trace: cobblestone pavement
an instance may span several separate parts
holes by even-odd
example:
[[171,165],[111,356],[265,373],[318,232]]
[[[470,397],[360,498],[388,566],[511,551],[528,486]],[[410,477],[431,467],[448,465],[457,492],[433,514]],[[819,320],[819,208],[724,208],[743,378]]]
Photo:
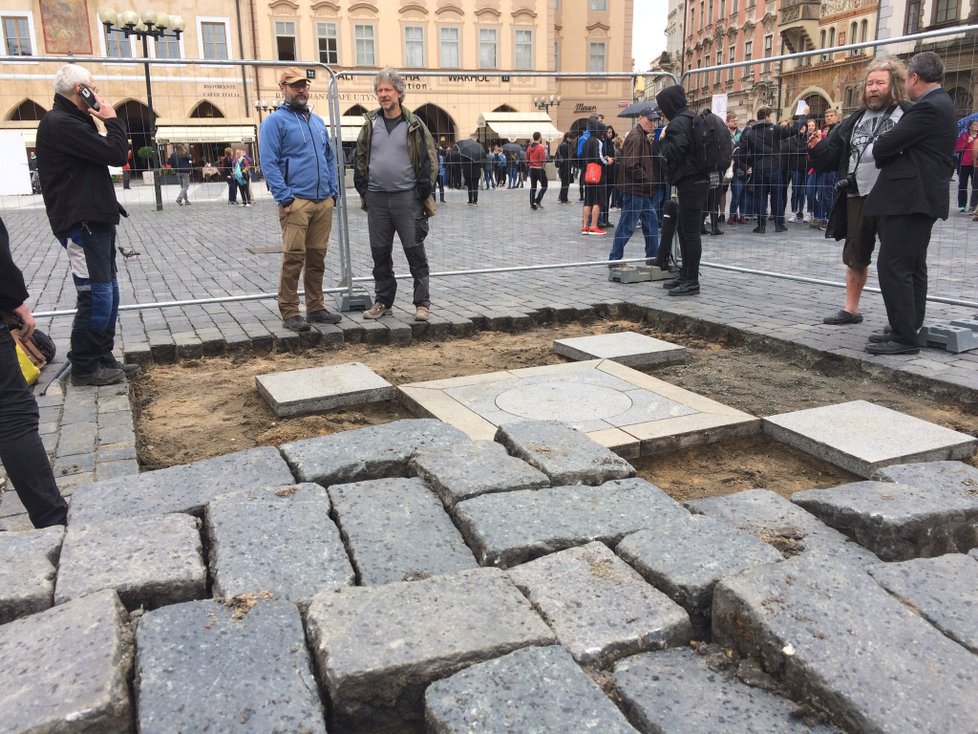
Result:
[[[949,523],[938,508],[911,507],[891,516],[864,545],[903,536],[908,559],[869,576],[863,569],[879,560],[829,527],[861,509],[813,516],[761,489],[720,505],[682,508],[646,482],[609,476],[601,487],[530,489],[518,484],[478,496],[466,478],[466,500],[455,503],[423,463],[467,440],[445,425],[415,422],[250,452],[138,476],[132,416],[125,388],[77,388],[54,383],[40,401],[42,434],[64,494],[75,494],[69,530],[0,534],[0,708],[18,712],[7,729],[127,731],[136,716],[142,731],[196,731],[234,720],[245,730],[373,731],[417,729],[425,719],[433,731],[573,730],[586,720],[601,731],[656,730],[677,718],[695,732],[739,706],[760,731],[831,731],[798,715],[794,701],[832,710],[832,724],[847,731],[978,731],[978,660],[974,641],[978,551],[927,559],[928,547],[913,540]],[[978,385],[978,355],[927,349],[913,357],[871,357],[862,351],[866,336],[886,322],[879,295],[864,296],[862,325],[825,327],[820,318],[842,306],[843,291],[832,287],[705,267],[699,298],[671,299],[655,284],[612,284],[603,265],[545,270],[446,276],[433,279],[433,320],[415,325],[403,288],[392,317],[366,326],[357,314],[301,337],[283,329],[273,299],[125,311],[120,318],[120,352],[137,361],[171,361],[246,347],[366,341],[383,343],[574,318],[593,311],[700,324],[706,330],[730,329],[857,362],[886,378],[903,379],[972,401]],[[244,209],[223,204],[223,186],[201,185],[190,193],[195,206],[153,211],[148,188],[125,193],[132,216],[120,229],[120,244],[141,254],[120,261],[124,305],[274,291],[279,258],[274,208],[260,190],[256,207]],[[530,213],[527,190],[481,192],[479,207],[467,207],[452,190],[427,242],[433,271],[604,260],[612,239],[579,236],[577,204],[558,206],[552,190],[541,212]],[[761,240],[730,224],[722,238],[705,238],[705,259],[842,281],[838,246],[800,223],[787,234]],[[71,309],[74,299],[65,261],[35,201],[2,202],[4,219],[38,311]],[[931,271],[943,295],[974,300],[974,280],[961,277],[974,269],[968,232],[956,219],[939,230]],[[978,510],[968,469],[939,467],[896,481],[925,486],[944,480],[959,497],[949,549],[963,553],[977,545]],[[745,660],[736,671],[707,655],[651,652],[685,644],[692,634],[734,648]],[[771,564],[771,537],[810,522],[810,550]],[[370,276],[363,213],[349,211],[355,275]],[[0,494],[0,530],[29,529],[13,491]],[[744,548],[715,576],[703,575],[701,562],[726,547]],[[929,303],[928,323],[972,316],[968,308]],[[51,316],[40,321],[66,351],[70,318]],[[11,671],[36,684],[29,707],[17,699]],[[43,696],[55,674],[70,689],[56,707]],[[227,606],[207,599],[221,588],[253,593]],[[763,675],[754,660],[775,678],[773,694],[742,683]],[[567,700],[542,695],[552,679],[567,680]],[[419,555],[419,517],[438,530]],[[388,446],[384,460],[363,462],[368,446]],[[311,547],[322,548],[323,567],[302,565]],[[390,491],[402,498],[402,515],[384,510]],[[581,609],[572,598],[582,587],[595,592]],[[148,608],[133,639],[129,615]],[[339,259],[334,248],[329,257],[330,282],[336,281]],[[598,668],[603,691],[581,672]],[[473,476],[493,476],[493,466],[474,465]],[[719,691],[737,704],[713,709]],[[660,549],[655,542],[666,531],[675,541]],[[404,529],[403,542],[377,550]],[[641,252],[636,235],[625,256]],[[248,533],[266,524],[276,532]]]

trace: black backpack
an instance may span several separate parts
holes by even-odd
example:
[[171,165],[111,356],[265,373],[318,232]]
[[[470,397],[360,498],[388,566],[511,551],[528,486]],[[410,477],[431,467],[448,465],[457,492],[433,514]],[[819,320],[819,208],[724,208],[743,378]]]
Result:
[[718,116],[707,110],[702,113],[692,117],[692,148],[693,166],[699,174],[708,174],[716,172],[723,173],[731,166],[733,146],[730,134],[723,122]]

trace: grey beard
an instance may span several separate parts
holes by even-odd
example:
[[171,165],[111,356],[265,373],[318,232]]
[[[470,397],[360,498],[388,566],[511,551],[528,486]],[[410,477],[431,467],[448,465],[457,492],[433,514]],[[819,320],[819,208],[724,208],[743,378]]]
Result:
[[887,108],[893,104],[892,98],[888,95],[886,97],[878,99],[877,101],[867,100],[866,105],[869,110],[876,111]]

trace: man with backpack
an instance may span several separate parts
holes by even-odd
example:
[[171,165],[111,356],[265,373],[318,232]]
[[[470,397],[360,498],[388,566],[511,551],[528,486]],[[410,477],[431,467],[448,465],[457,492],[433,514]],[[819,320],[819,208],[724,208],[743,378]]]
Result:
[[688,108],[684,88],[677,85],[662,90],[656,97],[657,105],[670,123],[660,132],[661,150],[670,183],[676,187],[678,195],[677,229],[683,262],[679,276],[664,284],[670,296],[686,296],[700,294],[699,265],[702,252],[701,229],[712,176],[718,184],[719,177],[730,165],[732,146],[729,134],[723,122],[713,114],[697,115]]

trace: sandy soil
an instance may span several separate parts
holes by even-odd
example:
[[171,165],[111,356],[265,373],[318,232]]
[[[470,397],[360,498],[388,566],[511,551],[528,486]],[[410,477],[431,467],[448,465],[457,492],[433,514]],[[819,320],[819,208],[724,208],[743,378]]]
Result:
[[[153,367],[135,381],[139,459],[143,469],[157,469],[261,445],[277,445],[288,441],[414,417],[394,402],[303,417],[277,418],[255,391],[255,376],[265,373],[356,361],[364,363],[394,385],[566,361],[552,352],[552,341],[559,338],[631,330],[686,345],[691,351],[685,364],[651,370],[655,376],[755,415],[763,416],[854,399],[865,399],[973,435],[978,435],[978,417],[923,394],[914,394],[898,386],[858,374],[827,374],[799,361],[747,347],[728,347],[683,334],[664,334],[630,321],[597,319],[577,324],[541,327],[518,333],[482,332],[468,339],[416,343],[403,347],[358,345],[266,355],[243,354]],[[766,487],[786,495],[803,488],[834,485],[857,478],[760,436],[634,461],[639,473],[680,500],[729,493],[753,487]]]

